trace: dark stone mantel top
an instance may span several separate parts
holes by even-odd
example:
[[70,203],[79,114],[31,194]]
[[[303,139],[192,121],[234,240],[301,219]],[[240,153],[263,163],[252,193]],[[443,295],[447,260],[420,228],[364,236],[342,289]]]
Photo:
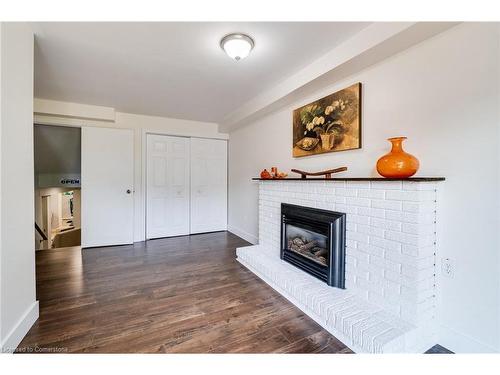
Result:
[[310,178],[292,177],[290,178],[276,179],[272,179],[252,178],[252,180],[259,181],[376,181],[397,181],[420,182],[429,182],[444,181],[446,177],[414,177],[402,179],[400,178],[369,177],[347,177],[323,178]]

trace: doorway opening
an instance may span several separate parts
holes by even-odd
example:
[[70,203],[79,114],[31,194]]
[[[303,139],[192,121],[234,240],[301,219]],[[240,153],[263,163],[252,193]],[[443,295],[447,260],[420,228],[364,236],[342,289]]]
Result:
[[35,201],[35,250],[42,250],[81,246],[81,194],[80,185],[81,163],[81,129],[76,127],[53,126],[34,124],[34,131]]

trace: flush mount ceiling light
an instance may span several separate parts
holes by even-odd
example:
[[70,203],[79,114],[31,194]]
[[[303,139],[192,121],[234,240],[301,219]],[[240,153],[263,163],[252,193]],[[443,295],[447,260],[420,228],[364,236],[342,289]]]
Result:
[[224,36],[221,40],[220,44],[221,48],[225,51],[228,56],[237,61],[238,61],[248,56],[250,52],[254,47],[254,43],[253,39],[249,36],[244,34],[238,33],[235,33]]

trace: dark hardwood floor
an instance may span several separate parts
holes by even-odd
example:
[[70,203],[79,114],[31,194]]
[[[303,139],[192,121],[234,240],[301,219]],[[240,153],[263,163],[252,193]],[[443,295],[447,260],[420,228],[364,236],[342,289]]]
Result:
[[129,246],[86,249],[47,250],[36,253],[37,297],[40,302],[40,317],[18,348],[18,352],[89,352],[114,353],[352,353],[349,349],[235,260],[235,248],[248,244],[238,237],[226,232],[154,240]]

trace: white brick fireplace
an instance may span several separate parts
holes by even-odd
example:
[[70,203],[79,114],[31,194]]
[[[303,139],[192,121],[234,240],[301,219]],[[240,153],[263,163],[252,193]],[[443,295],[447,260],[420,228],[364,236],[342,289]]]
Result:
[[[415,179],[400,181],[376,179],[284,180],[259,182],[259,245],[237,249],[238,260],[296,305],[356,352],[422,352],[435,344],[436,284],[436,239],[438,187],[442,179]],[[333,288],[280,259],[281,203],[285,203],[346,213],[346,290]]]

